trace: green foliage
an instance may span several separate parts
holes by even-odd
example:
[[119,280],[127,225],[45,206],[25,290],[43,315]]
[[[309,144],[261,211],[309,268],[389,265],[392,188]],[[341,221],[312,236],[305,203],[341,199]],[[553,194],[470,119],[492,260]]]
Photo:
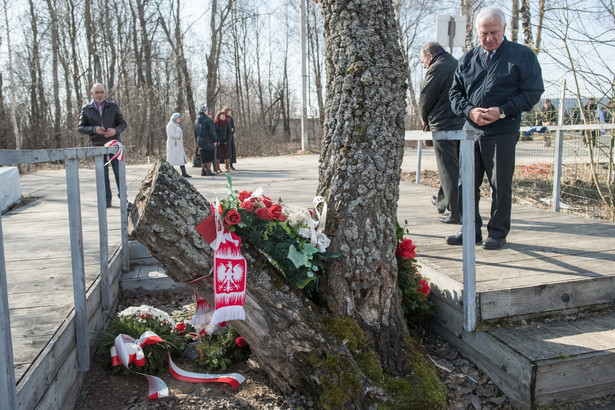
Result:
[[286,282],[303,290],[308,296],[317,288],[318,273],[322,272],[330,257],[323,253],[318,252],[317,248],[310,243],[309,239],[300,236],[297,228],[290,226],[287,221],[269,220],[260,219],[254,212],[249,212],[242,208],[238,209],[243,222],[235,227],[235,233],[240,236],[242,240],[258,249],[267,256],[272,263],[285,277]]
[[228,326],[228,331],[217,335],[208,335],[204,336],[193,346],[199,354],[199,358],[195,360],[195,367],[209,371],[215,371],[217,370],[226,371],[233,368],[235,364],[246,360],[250,351],[248,346],[240,347],[237,345],[236,340],[239,336],[235,330]]
[[[101,339],[99,346],[104,366],[111,367],[110,349],[114,344],[115,338],[120,334],[125,334],[137,340],[145,331],[150,330],[162,338],[166,342],[148,345],[143,347],[143,352],[145,356],[146,362],[142,368],[130,363],[129,368],[134,371],[143,372],[149,374],[159,374],[168,368],[167,346],[174,357],[178,355],[182,352],[186,342],[185,338],[173,332],[169,324],[163,325],[157,320],[153,318],[140,318],[131,316],[122,318],[116,316],[112,319],[108,330],[101,332]],[[126,372],[125,368],[122,365],[114,367],[114,371]]]

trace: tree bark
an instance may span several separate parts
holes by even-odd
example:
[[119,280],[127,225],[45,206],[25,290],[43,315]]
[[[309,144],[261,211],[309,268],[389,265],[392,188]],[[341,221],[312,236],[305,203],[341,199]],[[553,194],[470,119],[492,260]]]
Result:
[[[245,321],[232,321],[232,325],[250,345],[253,357],[281,390],[287,394],[297,390],[316,398],[321,405],[331,407],[364,408],[369,400],[375,399],[373,386],[360,368],[345,342],[335,338],[325,325],[329,319],[297,289],[287,286],[282,276],[259,251],[243,242],[242,252],[248,264]],[[195,227],[210,214],[210,205],[191,184],[187,182],[166,161],[159,161],[153,167],[143,181],[129,219],[129,234],[145,245],[152,256],[156,257],[169,277],[178,282],[188,282],[205,300],[213,301],[213,280],[208,274],[213,264],[213,253],[206,241],[196,232]],[[346,390],[344,402],[334,401],[327,394],[330,383]],[[335,366],[330,365],[333,357]]]
[[404,338],[408,333],[401,306],[401,295],[397,285],[396,244],[396,216],[404,141],[405,98],[407,86],[406,69],[402,55],[392,2],[385,0],[372,1],[352,0],[343,2],[322,0],[325,40],[325,58],[327,77],[324,137],[320,161],[318,193],[328,201],[327,225],[325,231],[332,240],[330,251],[341,256],[331,262],[322,283],[321,293],[330,309],[355,319],[368,334],[385,370],[394,375],[403,374],[407,369],[403,353],[405,349]]

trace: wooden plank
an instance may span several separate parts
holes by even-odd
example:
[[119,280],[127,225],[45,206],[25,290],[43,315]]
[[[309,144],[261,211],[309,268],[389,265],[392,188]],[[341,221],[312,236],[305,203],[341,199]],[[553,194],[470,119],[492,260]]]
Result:
[[117,152],[117,148],[97,147],[85,147],[83,148],[71,148],[55,149],[33,150],[8,150],[4,149],[0,150],[0,165],[8,165],[27,164],[59,161],[67,159],[74,159],[90,157],[96,155],[108,154]]
[[[509,398],[516,408],[529,409],[532,403],[531,394],[534,366],[522,356],[486,333],[479,330],[474,332],[466,332],[462,327],[463,316],[445,304],[437,305],[437,322],[433,324],[434,329],[447,341],[461,350],[465,356],[478,366]],[[439,320],[443,316],[447,317],[444,324]]]
[[590,319],[586,320],[578,320],[567,322],[560,321],[545,323],[544,326],[561,337],[548,342],[553,343],[561,343],[574,345],[585,349],[589,352],[603,351],[615,349],[615,329],[612,327],[608,328],[601,325],[597,322]]
[[0,404],[5,408],[11,409],[16,407],[16,382],[13,368],[14,364],[13,349],[10,321],[10,315],[8,297],[7,277],[4,252],[2,222],[2,218],[0,215],[0,355],[3,359],[0,365]]
[[604,351],[580,355],[572,359],[562,359],[548,360],[537,364],[536,381],[536,400],[542,402],[556,396],[558,401],[563,402],[574,400],[582,400],[586,398],[583,393],[584,389],[599,385],[615,385],[615,351]]
[[615,298],[615,277],[604,277],[542,285],[507,289],[499,291],[480,291],[481,316],[483,320],[488,320],[568,309],[612,302]]
[[486,332],[504,343],[515,351],[520,353],[531,362],[535,362],[542,359],[544,360],[562,356],[569,352],[563,350],[558,346],[542,342],[546,340],[557,337],[557,335],[540,325],[530,327],[502,328],[495,327],[489,328]]

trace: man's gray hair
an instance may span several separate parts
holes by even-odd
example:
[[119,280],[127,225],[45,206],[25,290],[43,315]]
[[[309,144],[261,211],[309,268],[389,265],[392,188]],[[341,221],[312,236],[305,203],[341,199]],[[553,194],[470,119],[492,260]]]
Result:
[[478,25],[481,20],[495,21],[495,18],[498,17],[501,23],[502,27],[506,24],[506,18],[504,12],[500,9],[496,7],[486,7],[480,11],[477,15],[475,19],[475,27],[478,32]]
[[428,53],[434,56],[439,52],[445,51],[443,47],[437,42],[429,42],[422,47],[420,51],[420,56],[422,57],[426,57]]

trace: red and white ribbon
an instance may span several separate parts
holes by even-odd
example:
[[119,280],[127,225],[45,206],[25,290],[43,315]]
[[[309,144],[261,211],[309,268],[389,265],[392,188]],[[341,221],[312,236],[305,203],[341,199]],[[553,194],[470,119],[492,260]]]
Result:
[[118,150],[118,151],[105,165],[105,166],[109,164],[113,160],[117,158],[118,160],[123,161],[124,159],[124,148],[122,144],[117,140],[112,140],[107,142],[104,146],[107,147],[117,146]]
[[[160,378],[142,373],[132,371],[128,366],[131,362],[138,366],[145,366],[145,357],[141,347],[165,341],[152,331],[145,331],[138,340],[122,333],[116,337],[114,345],[111,349],[111,358],[113,366],[122,365],[132,372],[145,376],[147,378],[149,386],[148,398],[152,399],[168,397],[169,391],[165,382]],[[230,384],[233,388],[237,388],[246,378],[239,373],[215,374],[209,374],[184,371],[173,362],[167,346],[170,371],[174,378],[184,381],[195,383],[222,382]]]

